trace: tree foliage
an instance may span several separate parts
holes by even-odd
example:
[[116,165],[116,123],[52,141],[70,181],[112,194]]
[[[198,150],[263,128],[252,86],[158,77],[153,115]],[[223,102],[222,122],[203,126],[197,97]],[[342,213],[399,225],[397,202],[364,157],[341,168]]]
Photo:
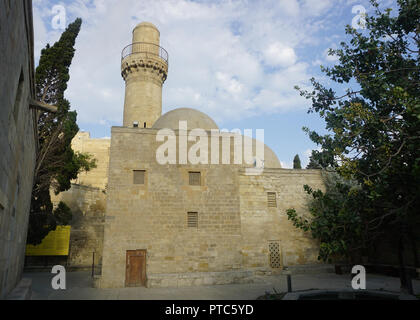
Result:
[[[398,12],[393,13],[391,8],[381,12],[377,1],[371,0],[375,14],[367,17],[366,30],[359,31],[347,25],[346,32],[351,40],[342,43],[338,50],[330,50],[330,54],[338,56],[339,62],[332,68],[321,67],[322,71],[339,86],[348,88],[341,95],[312,78],[313,91],[300,90],[300,94],[313,102],[309,112],[318,113],[325,121],[328,134],[322,135],[305,128],[311,140],[318,144],[322,151],[313,151],[313,160],[322,167],[337,172],[340,177],[357,183],[361,188],[357,192],[338,183],[336,188],[343,197],[334,199],[327,193],[305,189],[319,201],[318,209],[310,210],[315,219],[307,224],[289,211],[289,216],[296,226],[312,231],[315,237],[329,244],[321,248],[320,256],[324,259],[335,253],[348,254],[352,248],[364,247],[376,239],[392,234],[399,243],[400,256],[409,235],[418,236],[420,196],[420,77],[419,58],[420,36],[420,4],[418,0],[397,0]],[[325,223],[333,228],[330,234],[322,232],[326,227]],[[363,224],[357,228],[355,222]]]
[[307,169],[322,169],[322,168],[318,162],[319,161],[314,160],[313,156],[311,155],[309,159],[309,163],[306,168]]
[[54,211],[49,192],[51,188],[56,194],[70,189],[72,179],[75,179],[80,172],[87,171],[96,166],[95,161],[89,154],[84,154],[73,151],[71,145],[72,140],[79,130],[76,123],[77,115],[75,111],[70,111],[70,102],[63,97],[69,80],[69,70],[75,51],[74,46],[81,27],[82,19],[77,19],[64,31],[59,40],[52,46],[48,45],[42,50],[39,65],[36,70],[35,78],[36,90],[36,98],[41,102],[57,106],[57,113],[40,113],[38,119],[38,128],[39,150],[36,161],[35,174],[31,205],[28,234],[28,244],[39,245],[48,233],[55,229],[57,225],[64,225],[69,223],[71,214],[70,210],[62,202]]
[[334,172],[323,171],[323,175],[326,188],[326,191],[314,190],[308,186],[304,186],[304,191],[313,198],[308,204],[309,212],[308,216],[299,216],[294,208],[287,210],[288,219],[292,221],[294,226],[307,232],[311,232],[313,238],[318,239],[320,243],[319,260],[328,261],[335,259],[339,260],[344,257],[350,260],[354,260],[356,251],[364,248],[364,229],[365,221],[362,220],[364,216],[361,212],[362,205],[365,200],[363,192],[358,184],[354,181],[344,179]]

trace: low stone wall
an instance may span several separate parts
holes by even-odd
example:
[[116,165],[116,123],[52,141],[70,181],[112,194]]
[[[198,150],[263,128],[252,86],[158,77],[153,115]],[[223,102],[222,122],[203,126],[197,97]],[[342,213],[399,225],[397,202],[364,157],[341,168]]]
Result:
[[147,287],[151,288],[158,287],[183,287],[194,286],[217,285],[233,284],[250,283],[254,282],[254,273],[251,271],[234,271],[230,272],[215,272],[193,273],[169,274],[160,274],[148,275],[147,282]]
[[[160,274],[147,275],[147,288],[158,288],[181,287],[201,286],[220,285],[253,283],[256,279],[254,271],[230,271],[226,272],[208,272],[186,273]],[[113,286],[107,286],[106,283],[101,282],[101,276],[95,276],[94,281],[94,287],[99,288],[104,288],[115,287]]]
[[[334,266],[327,264],[314,264],[310,265],[304,265],[292,267],[288,267],[287,270],[279,269],[273,269],[269,270],[265,268],[255,268],[247,270],[228,271],[220,272],[203,272],[183,273],[155,274],[147,275],[147,288],[154,288],[184,287],[199,286],[221,285],[232,284],[242,284],[259,282],[262,276],[270,276],[292,274],[313,274],[334,273]],[[109,288],[114,286],[107,286],[106,283],[101,284],[101,276],[95,276],[94,281],[94,287],[99,288]]]

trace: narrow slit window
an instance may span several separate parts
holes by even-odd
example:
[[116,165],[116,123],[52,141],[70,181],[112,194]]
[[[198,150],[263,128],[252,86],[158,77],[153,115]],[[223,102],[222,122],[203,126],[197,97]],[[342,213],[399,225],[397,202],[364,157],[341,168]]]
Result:
[[133,183],[136,185],[144,185],[145,183],[145,177],[146,171],[144,170],[134,170],[133,173]]
[[24,79],[23,70],[21,70],[21,72],[18,85],[15,101],[13,112],[13,116],[15,121],[16,124],[17,122],[19,117],[20,111],[20,107],[22,100],[23,91]]
[[268,207],[272,208],[276,208],[277,206],[277,194],[274,192],[270,192],[267,194],[268,202]]
[[6,13],[8,17],[10,11],[11,5],[11,0],[7,0],[6,3]]
[[198,228],[198,213],[196,212],[188,212],[187,221],[189,229],[190,228]]
[[201,172],[189,172],[189,185],[194,186],[201,186]]

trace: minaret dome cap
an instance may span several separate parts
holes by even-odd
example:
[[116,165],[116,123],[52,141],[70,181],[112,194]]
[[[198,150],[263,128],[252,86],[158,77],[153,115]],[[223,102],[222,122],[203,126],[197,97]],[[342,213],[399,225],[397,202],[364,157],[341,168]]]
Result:
[[153,24],[149,22],[142,22],[138,24],[133,30],[134,33],[136,29],[140,28],[149,27],[147,28],[152,28],[159,32],[160,35],[160,33],[157,27]]

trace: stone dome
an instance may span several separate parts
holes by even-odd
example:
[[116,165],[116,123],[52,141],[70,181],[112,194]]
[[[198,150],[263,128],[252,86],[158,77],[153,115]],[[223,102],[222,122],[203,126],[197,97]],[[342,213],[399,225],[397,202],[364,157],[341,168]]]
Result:
[[[282,167],[280,162],[276,154],[271,148],[266,145],[264,145],[264,167],[267,169],[281,169]],[[254,155],[256,151],[257,140],[252,138],[252,143]],[[247,140],[251,139],[250,137],[244,136],[244,143],[249,143],[245,140]],[[263,159],[258,159],[255,156],[255,160],[259,163],[258,164],[261,165],[260,163]]]
[[[188,125],[188,130],[199,129],[210,130],[214,129],[216,130],[220,130],[216,123],[206,114],[197,110],[188,108],[179,108],[171,111],[161,116],[154,124],[152,128],[155,129],[170,129],[175,130],[179,129],[179,121],[187,121]],[[264,151],[264,164],[265,168],[282,168],[279,160],[275,153],[265,144]],[[252,145],[255,154],[256,146],[256,140],[252,138]],[[244,136],[244,140],[251,139],[251,138]],[[262,159],[256,159],[256,161],[260,161]],[[253,167],[249,165],[245,167]]]
[[161,116],[154,124],[152,128],[155,129],[166,129],[166,128],[175,130],[179,129],[179,121],[187,121],[188,125],[188,130],[197,129],[211,130],[214,129],[219,130],[219,128],[215,122],[207,115],[197,110],[188,108],[179,108],[171,111]]
[[270,169],[281,169],[282,167],[280,162],[277,156],[273,150],[266,145],[265,144],[264,159],[264,164],[265,168]]

